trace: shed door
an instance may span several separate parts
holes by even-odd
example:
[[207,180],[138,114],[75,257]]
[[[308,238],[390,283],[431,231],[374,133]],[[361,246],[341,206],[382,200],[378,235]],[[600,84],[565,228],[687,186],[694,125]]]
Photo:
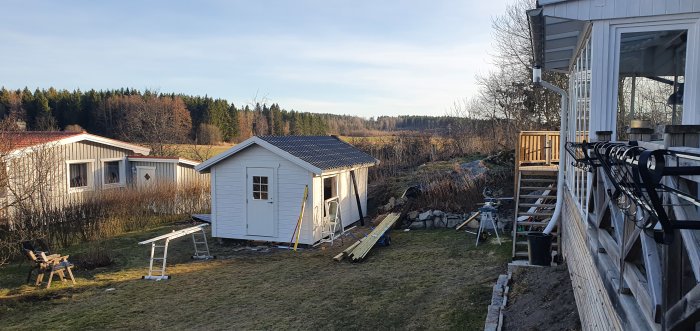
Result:
[[136,177],[137,179],[137,186],[140,188],[147,187],[151,185],[155,182],[155,167],[150,167],[138,166],[136,167],[137,171]]
[[275,203],[274,199],[275,195],[274,188],[273,168],[259,168],[247,168],[247,234],[259,236],[275,236],[275,230],[274,207]]

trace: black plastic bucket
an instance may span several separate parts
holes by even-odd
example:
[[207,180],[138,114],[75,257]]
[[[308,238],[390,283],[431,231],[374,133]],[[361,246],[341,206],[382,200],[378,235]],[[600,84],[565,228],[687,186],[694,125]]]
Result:
[[528,257],[530,265],[549,266],[551,265],[552,258],[551,253],[552,237],[550,234],[546,234],[537,232],[532,232],[527,235],[528,243]]

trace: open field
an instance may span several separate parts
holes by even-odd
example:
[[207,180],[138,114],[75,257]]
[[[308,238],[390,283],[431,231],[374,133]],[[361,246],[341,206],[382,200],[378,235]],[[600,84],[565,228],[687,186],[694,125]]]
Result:
[[[162,227],[155,230],[129,234],[100,243],[115,254],[115,265],[90,271],[76,270],[77,284],[73,287],[57,283],[51,290],[37,289],[23,284],[28,264],[8,266],[0,269],[0,316],[4,329],[35,329],[44,327],[74,329],[153,329],[160,328],[195,329],[482,329],[494,279],[502,272],[509,257],[510,249],[508,243],[501,245],[490,243],[474,248],[474,236],[450,230],[392,232],[392,246],[376,247],[363,263],[334,262],[331,257],[353,241],[345,239],[344,244],[327,249],[311,249],[298,253],[285,250],[273,250],[269,252],[238,251],[234,245],[213,245],[213,253],[220,257],[216,260],[192,262],[188,257],[193,243],[186,237],[173,242],[169,256],[169,273],[174,279],[159,282],[139,280],[146,273],[148,248],[135,244],[140,240],[170,231],[173,227]],[[76,254],[86,250],[87,245],[68,248],[67,253]]]
[[205,160],[223,152],[235,145],[234,143],[223,143],[218,145],[204,145],[182,144],[172,144],[168,145],[168,149],[174,150],[179,157],[190,159],[190,160],[201,161]]

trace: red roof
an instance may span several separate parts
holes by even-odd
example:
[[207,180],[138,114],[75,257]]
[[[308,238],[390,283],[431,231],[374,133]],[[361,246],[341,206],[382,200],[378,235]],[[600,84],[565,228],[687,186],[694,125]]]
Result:
[[11,150],[19,149],[38,145],[58,141],[70,137],[82,134],[81,132],[48,131],[0,131],[0,140],[4,142],[0,148]]

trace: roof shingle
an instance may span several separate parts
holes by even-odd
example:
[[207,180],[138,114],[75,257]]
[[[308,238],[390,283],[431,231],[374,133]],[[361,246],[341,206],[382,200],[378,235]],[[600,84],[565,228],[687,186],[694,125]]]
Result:
[[374,165],[378,163],[378,160],[334,136],[259,136],[259,138],[322,170],[330,170],[351,167],[361,165]]

